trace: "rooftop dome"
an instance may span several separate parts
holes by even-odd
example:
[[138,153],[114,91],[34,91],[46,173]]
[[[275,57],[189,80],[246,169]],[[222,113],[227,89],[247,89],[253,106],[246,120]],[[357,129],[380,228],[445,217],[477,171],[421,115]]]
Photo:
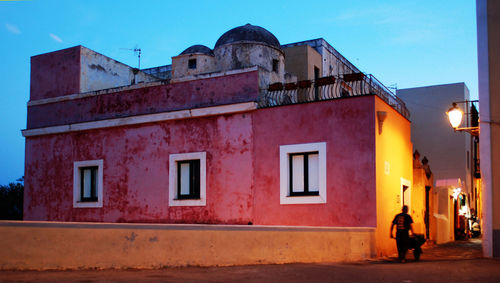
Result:
[[216,48],[225,44],[234,43],[244,41],[248,41],[253,42],[262,43],[281,49],[280,44],[277,38],[270,32],[262,27],[256,26],[249,24],[245,24],[247,25],[237,27],[230,30],[223,34],[217,41],[214,48]]
[[194,45],[186,49],[181,53],[178,55],[184,55],[189,54],[200,53],[213,56],[214,54],[212,50],[208,47],[203,45]]

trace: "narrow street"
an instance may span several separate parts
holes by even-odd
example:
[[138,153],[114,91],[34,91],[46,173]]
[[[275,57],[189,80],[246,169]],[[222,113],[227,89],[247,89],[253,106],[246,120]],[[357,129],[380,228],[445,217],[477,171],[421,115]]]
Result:
[[0,271],[0,282],[52,282],[56,281],[71,282],[427,282],[441,282],[445,280],[449,282],[500,282],[500,260],[482,258],[481,245],[480,239],[424,247],[424,252],[419,262],[414,262],[411,254],[408,254],[408,263],[396,263],[396,256],[368,261],[352,263],[291,264],[277,265],[262,265],[223,267],[194,267],[168,268],[157,270],[87,270],[65,271]]

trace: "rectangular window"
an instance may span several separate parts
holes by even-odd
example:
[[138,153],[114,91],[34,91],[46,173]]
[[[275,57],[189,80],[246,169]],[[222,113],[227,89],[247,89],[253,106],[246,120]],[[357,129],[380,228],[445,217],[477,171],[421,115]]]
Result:
[[169,158],[169,183],[168,187],[169,191],[169,206],[206,206],[206,152],[194,152],[192,153],[171,154]]
[[319,176],[318,171],[319,153],[317,152],[309,152],[305,153],[293,153],[289,154],[289,170],[290,182],[289,180],[290,188],[289,195],[292,196],[319,195],[319,183],[318,178]]
[[279,72],[279,60],[273,59],[272,62],[272,68],[273,72]]
[[177,191],[177,199],[200,199],[200,159],[197,160],[183,160],[177,162],[177,178],[178,182]]
[[286,145],[280,146],[280,204],[313,204],[326,203],[327,199],[326,182],[326,142]]
[[197,65],[197,60],[195,59],[189,59],[188,62],[188,68],[191,69],[196,69]]
[[98,187],[97,183],[98,171],[98,166],[93,166],[91,167],[80,167],[80,178],[81,176],[80,185],[80,190],[81,194],[80,201],[85,202],[96,202],[98,199],[97,195]]
[[90,160],[86,161],[78,161],[74,162],[73,187],[73,207],[78,208],[103,207],[103,193],[104,189],[103,184],[103,160]]

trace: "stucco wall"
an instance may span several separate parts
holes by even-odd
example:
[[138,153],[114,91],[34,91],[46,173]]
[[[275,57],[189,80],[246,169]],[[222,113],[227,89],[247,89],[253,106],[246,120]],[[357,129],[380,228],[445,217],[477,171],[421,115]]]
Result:
[[[465,181],[466,188],[462,190],[467,193],[471,192],[470,164],[467,164],[467,160],[471,158],[470,135],[465,132],[455,132],[451,126],[445,112],[451,107],[453,102],[469,100],[469,91],[467,87],[464,83],[455,83],[453,84],[438,85],[404,89],[398,89],[397,94],[406,104],[411,114],[412,128],[412,134],[411,139],[422,156],[426,156],[432,163],[432,170],[436,180],[443,179],[459,178]],[[465,104],[459,104],[461,108]]]
[[[248,113],[169,121],[133,126],[110,128],[26,138],[25,220],[122,222],[201,223],[264,224],[357,227],[376,227],[375,200],[375,147],[373,133],[374,117],[366,114],[372,111],[374,97],[369,96],[256,110]],[[327,204],[280,205],[279,146],[313,142],[327,142]],[[207,207],[168,207],[168,167],[170,154],[207,151]],[[102,208],[73,208],[73,162],[102,159],[104,163],[104,195]]]
[[48,98],[77,93],[80,91],[80,60],[81,46],[74,47],[31,57],[30,99],[33,100]]
[[[373,96],[286,106],[262,109],[254,113],[254,121],[255,143],[254,147],[255,187],[255,223],[267,225],[279,224],[284,225],[311,225],[353,227],[376,227],[375,190],[375,164],[374,116],[366,114],[374,110]],[[327,202],[323,204],[294,204],[280,205],[279,146],[282,145],[327,142]]]
[[[172,57],[172,78],[180,78],[186,76],[190,76],[212,72],[216,71],[215,57],[213,56],[197,53],[193,54],[184,54],[177,56]],[[189,66],[189,60],[192,59],[196,60],[196,68],[190,69]]]
[[314,49],[308,45],[300,45],[288,47],[283,49],[285,54],[285,64],[286,72],[293,74],[297,76],[297,80],[311,80],[315,79],[314,75],[314,67],[317,67],[319,70],[319,76],[322,77],[322,58],[320,54]]
[[[141,82],[148,82],[158,80],[154,77],[138,70],[136,70],[135,76],[133,68],[82,46],[81,45],[80,72],[80,88],[78,93],[81,93],[117,87],[122,86],[130,85]],[[59,73],[55,73],[51,74],[56,77]]]
[[76,99],[38,105],[28,106],[27,129],[35,128],[114,118],[128,116],[202,107],[252,101],[256,101],[258,97],[258,71],[253,71],[205,79],[195,80],[137,88],[128,88],[99,92]]
[[478,67],[479,75],[478,80],[480,108],[480,145],[482,188],[482,212],[483,252],[486,257],[500,257],[500,146],[500,130],[499,126],[500,116],[500,84],[498,78],[500,74],[500,57],[497,51],[500,45],[500,41],[497,35],[500,30],[500,2],[491,0],[476,0],[477,9],[478,59]]
[[[401,212],[402,202],[401,204],[402,183],[406,181],[411,188],[413,171],[412,166],[412,144],[410,140],[410,122],[386,103],[377,97],[373,97],[375,105],[373,115],[374,119],[375,129],[374,133],[376,142],[376,164],[377,208],[376,212],[377,216],[377,229],[376,234],[377,250],[377,254],[381,256],[393,254],[396,250],[396,244],[394,240],[390,238],[390,228],[391,222],[396,214]],[[387,116],[383,122],[381,131],[377,116],[378,111],[386,112]],[[415,207],[410,207],[409,214],[413,216]]]
[[0,222],[0,233],[2,237],[0,244],[0,269],[77,269],[100,268],[156,268],[191,265],[198,266],[215,266],[257,264],[275,264],[301,262],[331,262],[364,260],[374,256],[373,229],[339,228],[274,227],[258,226],[182,225],[101,224],[65,223]]
[[[252,121],[248,113],[231,115],[172,121],[135,126],[110,128],[99,130],[26,138],[26,145],[24,219],[29,220],[119,222],[205,223],[222,223],[245,224],[252,220],[253,206],[251,189],[253,185],[252,158],[253,143],[252,128]],[[195,207],[168,207],[169,154],[196,152],[207,152],[207,205]],[[103,183],[103,208],[73,208],[73,161],[100,160],[104,162]]]
[[[225,71],[258,66],[266,71],[265,76],[261,76],[259,81],[260,87],[264,89],[268,87],[271,83],[284,81],[284,73],[285,69],[283,52],[277,48],[253,42],[239,42],[237,43],[225,44],[214,49],[217,69],[219,71]],[[273,71],[273,60],[278,60],[278,72]]]

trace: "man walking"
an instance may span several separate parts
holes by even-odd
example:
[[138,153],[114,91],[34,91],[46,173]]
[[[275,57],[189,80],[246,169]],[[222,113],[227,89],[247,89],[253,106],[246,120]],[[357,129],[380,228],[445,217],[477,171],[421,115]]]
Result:
[[410,215],[408,215],[408,206],[404,205],[402,208],[402,213],[396,215],[392,223],[390,231],[390,237],[394,239],[393,229],[396,225],[396,237],[395,235],[397,245],[399,260],[401,262],[405,262],[405,254],[408,249],[409,241],[409,232],[410,230],[412,235],[414,234],[412,225],[413,221]]

